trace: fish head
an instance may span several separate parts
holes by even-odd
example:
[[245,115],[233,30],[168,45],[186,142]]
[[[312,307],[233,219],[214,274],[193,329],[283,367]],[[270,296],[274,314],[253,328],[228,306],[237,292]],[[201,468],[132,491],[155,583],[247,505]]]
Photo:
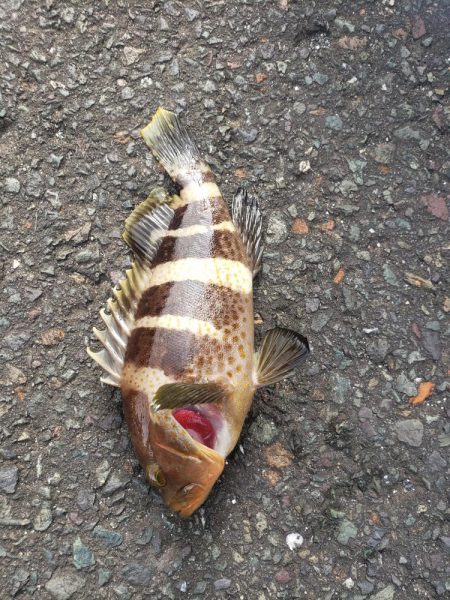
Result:
[[174,417],[171,410],[163,410],[151,419],[150,428],[150,442],[153,453],[153,460],[146,467],[146,475],[150,484],[159,490],[167,506],[182,517],[189,517],[205,502],[213,486],[223,471],[225,462],[224,457],[213,449],[193,438],[183,426]]

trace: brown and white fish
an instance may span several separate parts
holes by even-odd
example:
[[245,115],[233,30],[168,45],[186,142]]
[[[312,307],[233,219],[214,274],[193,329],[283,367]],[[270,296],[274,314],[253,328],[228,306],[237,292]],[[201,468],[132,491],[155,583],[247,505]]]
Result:
[[183,517],[189,516],[204,502],[224,468],[225,459],[236,445],[256,389],[287,377],[309,352],[307,339],[292,331],[278,327],[267,333],[259,350],[255,354],[252,282],[261,264],[261,215],[257,202],[241,189],[234,197],[231,216],[211,171],[175,114],[160,108],[141,134],[154,156],[178,186],[180,195],[171,195],[159,187],[126,219],[123,237],[134,253],[135,261],[107,303],[107,310],[100,313],[107,330],[93,330],[104,347],[100,352],[87,351],[107,373],[101,381],[121,388],[125,416],[135,450],[150,484],[159,489],[167,505]]

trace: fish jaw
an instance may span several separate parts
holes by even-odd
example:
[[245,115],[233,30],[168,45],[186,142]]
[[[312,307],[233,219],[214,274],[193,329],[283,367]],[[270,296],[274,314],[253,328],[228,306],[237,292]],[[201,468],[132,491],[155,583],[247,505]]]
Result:
[[[193,438],[176,420],[173,416],[172,411],[164,410],[151,418],[149,437],[153,455],[152,462],[146,465],[146,474],[151,485],[158,488],[167,506],[184,518],[191,516],[205,501],[215,483],[223,471],[225,463],[225,458],[213,449],[206,446]],[[154,477],[155,464],[158,472],[158,478]]]

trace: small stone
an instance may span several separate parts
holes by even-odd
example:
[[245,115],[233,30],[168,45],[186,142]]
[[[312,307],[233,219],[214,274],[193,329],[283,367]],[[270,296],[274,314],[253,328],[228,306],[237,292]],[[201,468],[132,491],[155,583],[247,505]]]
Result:
[[38,198],[42,195],[43,191],[43,181],[41,175],[37,172],[33,172],[28,175],[26,186],[26,190],[27,194],[32,196]]
[[138,61],[140,56],[144,51],[144,50],[136,48],[129,46],[125,46],[123,49],[123,62],[125,66],[129,66],[134,64]]
[[347,545],[350,538],[355,538],[357,535],[357,529],[355,525],[351,521],[347,519],[343,519],[340,523],[337,535],[337,541],[343,545]]
[[320,85],[324,85],[328,80],[329,79],[327,75],[319,72],[317,72],[313,74],[312,79],[315,82]]
[[430,354],[434,361],[438,362],[441,358],[442,354],[441,344],[440,339],[439,332],[427,329],[425,329],[422,334],[421,341],[422,345],[426,351]]
[[16,596],[24,587],[30,578],[30,573],[24,569],[18,567],[15,571],[10,581],[11,585],[10,590],[10,596]]
[[81,569],[86,568],[95,564],[95,559],[94,555],[88,547],[81,541],[80,537],[77,537],[73,544],[73,564],[77,569]]
[[136,564],[132,564],[125,566],[122,570],[122,575],[131,585],[140,586],[145,586],[149,585],[151,581],[153,576],[154,570],[149,567],[148,564],[144,565]]
[[330,379],[330,383],[331,397],[334,402],[338,404],[344,404],[351,400],[350,391],[351,393],[351,383],[350,379],[336,372],[331,374]]
[[126,487],[126,486],[130,480],[130,477],[122,474],[120,476],[113,472],[108,481],[101,492],[105,496],[111,496],[116,492]]
[[376,162],[383,164],[390,164],[393,159],[395,149],[395,145],[390,143],[383,143],[377,145],[374,150],[373,155]]
[[100,568],[98,572],[98,586],[101,587],[110,581],[112,574],[112,572],[106,569],[102,568]]
[[293,109],[296,114],[301,115],[306,111],[306,106],[304,103],[297,101],[296,101],[293,106]]
[[104,460],[96,469],[95,471],[98,484],[99,485],[95,487],[100,487],[104,485],[106,481],[111,470],[108,460]]
[[256,139],[258,135],[258,133],[257,129],[253,128],[247,130],[242,129],[238,129],[239,134],[245,144],[249,144],[253,143]]
[[93,531],[93,536],[103,542],[106,546],[110,547],[116,547],[122,544],[123,540],[122,535],[118,532],[105,529],[99,526],[96,526]]
[[86,580],[79,575],[68,570],[60,570],[62,571],[55,572],[49,581],[45,584],[45,588],[55,600],[69,600],[72,596],[83,588]]
[[387,355],[390,349],[390,343],[388,339],[383,337],[381,337],[371,342],[367,347],[367,351],[371,359],[378,363],[383,362]]
[[250,434],[255,438],[257,442],[264,444],[270,443],[274,440],[277,435],[277,428],[273,421],[269,421],[264,415],[260,414],[259,413],[256,419],[250,427]]
[[214,587],[216,591],[228,589],[229,588],[231,584],[231,580],[226,578],[221,578],[223,579],[219,579],[214,582]]
[[7,177],[5,180],[3,187],[6,192],[12,193],[16,194],[19,193],[21,187],[20,182],[16,179],[11,177]]
[[430,466],[431,470],[437,472],[444,472],[447,467],[447,462],[438,451],[434,450],[429,456],[427,461]]
[[81,511],[86,511],[90,509],[94,506],[95,498],[95,493],[88,490],[80,489],[77,495],[77,505]]
[[8,494],[12,494],[15,492],[18,481],[18,469],[15,465],[10,467],[0,469],[0,491]]
[[334,114],[336,115],[331,115],[326,117],[325,121],[325,125],[329,128],[335,130],[341,130],[343,126],[343,124],[342,120],[338,114]]
[[449,216],[449,212],[446,200],[444,196],[435,194],[429,194],[421,197],[421,202],[426,205],[429,213],[438,218],[444,221],[448,221]]
[[129,86],[125,86],[121,91],[121,98],[124,100],[129,100],[133,98],[134,96],[134,90]]
[[71,24],[73,21],[75,16],[75,12],[74,8],[70,6],[67,6],[62,8],[61,13],[61,17],[66,24]]
[[417,130],[408,125],[399,128],[394,131],[394,135],[398,138],[402,140],[407,141],[411,140],[420,141],[422,138],[420,131]]
[[424,430],[423,425],[418,419],[409,419],[405,420],[400,420],[396,422],[395,427],[398,439],[412,447],[418,447],[422,444],[423,434]]
[[273,210],[269,217],[267,228],[266,240],[268,244],[279,244],[287,238],[288,234],[288,229],[284,219],[283,213],[278,210]]
[[404,373],[400,373],[396,379],[395,385],[395,389],[402,394],[407,395],[405,396],[411,397],[416,396],[417,392],[417,388],[415,384],[408,379]]
[[426,29],[424,21],[422,17],[420,16],[415,16],[413,20],[412,29],[412,36],[414,40],[420,39],[422,37],[426,34]]
[[40,510],[36,516],[33,522],[33,526],[35,530],[40,531],[46,531],[51,524],[53,520],[52,514],[51,512],[50,503],[44,501]]
[[125,585],[121,584],[119,585],[114,587],[113,590],[117,597],[121,599],[122,600],[130,600],[132,596],[131,592],[129,590]]
[[393,585],[388,585],[380,591],[374,595],[370,595],[370,600],[392,600],[394,599],[394,595],[395,589]]
[[283,568],[278,571],[275,575],[275,580],[279,583],[283,585],[288,583],[291,581],[292,577],[288,570]]
[[322,330],[327,324],[330,320],[332,316],[331,312],[320,311],[313,316],[311,320],[310,327],[314,332],[318,332]]
[[387,283],[395,287],[398,287],[399,283],[398,279],[397,277],[388,264],[385,263],[383,266],[383,277]]

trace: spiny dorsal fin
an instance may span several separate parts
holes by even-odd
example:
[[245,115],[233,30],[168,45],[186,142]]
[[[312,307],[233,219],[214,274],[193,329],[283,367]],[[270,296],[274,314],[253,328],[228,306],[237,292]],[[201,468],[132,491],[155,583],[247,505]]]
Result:
[[180,408],[187,406],[210,403],[216,403],[224,399],[225,393],[224,388],[215,383],[196,384],[174,383],[161,385],[155,394],[154,401],[152,408],[155,412],[160,410]]
[[257,200],[244,189],[239,188],[233,199],[232,206],[232,219],[240,234],[248,255],[254,276],[257,274],[261,267],[261,262],[263,249],[262,238],[262,217]]
[[162,188],[154,188],[146,200],[137,206],[125,222],[125,230],[122,236],[125,241],[138,257],[150,264],[153,259],[159,244],[159,237],[152,235],[157,231],[162,231],[167,230],[175,212],[171,209],[168,203],[172,200],[167,191]]
[[174,179],[200,165],[201,161],[199,152],[195,144],[183,126],[176,114],[172,112],[160,107],[157,111],[148,125],[141,130],[141,134],[145,142],[155,157],[169,174]]
[[291,375],[295,369],[306,359],[310,351],[308,342],[306,338],[300,334],[288,329],[282,328],[276,328],[271,330],[265,335],[260,350],[255,354],[256,372],[256,386],[262,386],[269,385],[277,382]]
[[94,334],[105,348],[97,352],[88,347],[87,351],[90,357],[100,365],[108,375],[100,378],[102,382],[119,387],[128,337],[133,326],[135,312],[139,301],[148,284],[150,273],[149,266],[137,259],[130,269],[126,271],[126,278],[120,281],[118,285],[113,289],[113,297],[108,299],[107,304],[108,313],[103,308],[99,313],[106,327],[105,331],[93,328]]

